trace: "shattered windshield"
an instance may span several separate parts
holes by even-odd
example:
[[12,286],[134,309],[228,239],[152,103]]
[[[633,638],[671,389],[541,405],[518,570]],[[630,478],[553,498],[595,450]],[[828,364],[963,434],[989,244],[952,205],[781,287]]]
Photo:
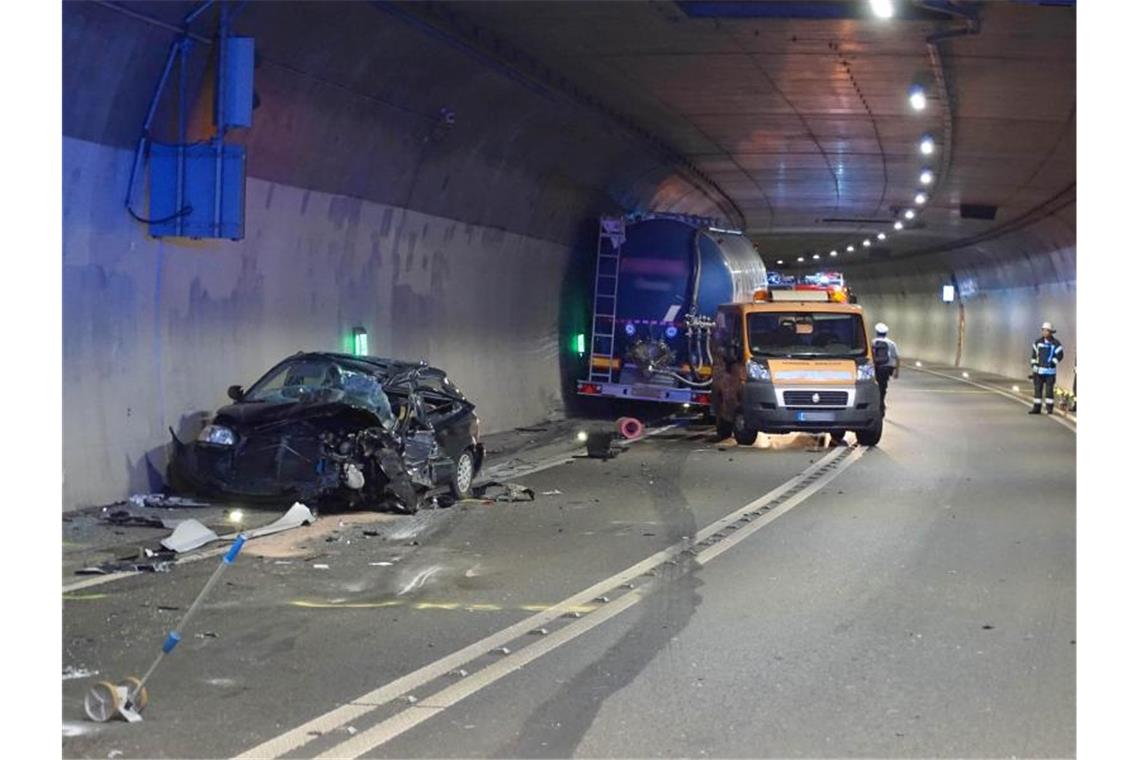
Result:
[[330,359],[311,357],[287,362],[272,371],[256,383],[243,397],[243,402],[282,403],[305,402],[338,402],[369,409],[385,420],[392,418],[391,404],[378,378],[369,373],[355,370]]
[[818,312],[784,312],[780,313],[755,313],[748,315],[749,345],[753,356],[786,357],[857,357],[866,354],[865,335],[861,316],[854,314]]

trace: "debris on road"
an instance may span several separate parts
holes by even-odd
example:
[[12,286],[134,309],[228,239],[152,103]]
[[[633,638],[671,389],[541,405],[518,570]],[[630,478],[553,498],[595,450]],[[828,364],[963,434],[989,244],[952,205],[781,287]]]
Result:
[[88,670],[85,668],[77,668],[73,666],[67,666],[63,671],[62,680],[74,680],[99,675],[99,671]]
[[562,495],[563,491],[562,493],[559,489],[554,489],[549,491],[545,491],[540,495],[549,496],[558,495]]
[[216,632],[210,631],[205,631],[195,634],[196,638],[203,639],[209,638],[216,639],[220,637]]
[[169,572],[175,563],[171,560],[160,560],[147,562],[109,562],[81,568],[74,572],[78,575],[107,575],[120,572]]
[[498,502],[512,502],[535,501],[535,494],[533,489],[519,484],[492,481],[475,488],[475,495],[485,501]]
[[105,507],[99,519],[103,522],[117,526],[165,528],[170,527],[163,519],[147,516],[134,514],[124,509],[108,511]]
[[179,523],[171,534],[160,542],[163,547],[177,553],[182,553],[193,550],[212,542],[220,540],[220,536],[195,519],[188,519]]
[[210,503],[198,500],[161,494],[134,494],[127,501],[133,506],[143,508],[201,508],[215,506]]
[[255,538],[272,534],[313,523],[316,519],[311,510],[301,502],[295,502],[282,517],[270,524],[244,532],[248,538]]

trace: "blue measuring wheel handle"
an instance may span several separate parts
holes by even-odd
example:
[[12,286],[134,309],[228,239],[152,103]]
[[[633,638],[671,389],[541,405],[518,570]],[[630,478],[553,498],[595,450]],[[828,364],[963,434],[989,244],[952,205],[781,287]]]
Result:
[[177,645],[181,640],[181,635],[177,632],[170,632],[164,642],[162,649],[164,654],[169,654]]
[[238,555],[247,539],[246,534],[239,534],[226,555],[223,560],[227,564],[232,564]]

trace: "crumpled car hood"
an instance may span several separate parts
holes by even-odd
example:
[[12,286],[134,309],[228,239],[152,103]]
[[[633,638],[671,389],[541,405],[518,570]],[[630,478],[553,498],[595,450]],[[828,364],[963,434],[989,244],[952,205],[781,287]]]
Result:
[[312,402],[274,403],[247,402],[232,404],[221,408],[215,416],[214,424],[223,425],[240,431],[264,427],[275,423],[290,422],[298,422],[335,416],[350,411],[367,415],[375,420],[379,425],[379,420],[374,413],[361,407],[341,402]]

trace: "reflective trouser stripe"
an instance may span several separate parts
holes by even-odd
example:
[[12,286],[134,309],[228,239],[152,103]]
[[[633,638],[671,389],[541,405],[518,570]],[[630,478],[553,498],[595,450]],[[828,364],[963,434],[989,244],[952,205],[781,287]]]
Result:
[[1053,398],[1047,398],[1046,397],[1045,402],[1047,405],[1051,405],[1055,403]]
[[1034,398],[1033,401],[1036,404],[1040,404],[1042,399],[1040,398]]

